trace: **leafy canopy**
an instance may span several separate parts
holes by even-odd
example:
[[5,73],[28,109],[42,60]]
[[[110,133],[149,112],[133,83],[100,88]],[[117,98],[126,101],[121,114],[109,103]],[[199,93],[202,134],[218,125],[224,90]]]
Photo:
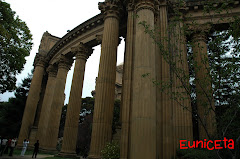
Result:
[[15,15],[15,12],[11,9],[9,4],[0,0],[0,93],[3,93],[7,91],[11,91],[15,89],[16,79],[16,74],[21,72],[25,63],[26,62],[25,57],[29,55],[32,47],[32,36],[29,29],[26,24],[26,23],[22,21],[19,17]]
[[28,77],[24,78],[22,81],[22,82],[17,88],[14,93],[15,97],[11,98],[10,98],[8,102],[0,102],[0,127],[3,129],[0,129],[0,134],[4,137],[10,138],[17,137],[20,130],[22,118],[29,90],[32,77],[32,75],[28,75]]

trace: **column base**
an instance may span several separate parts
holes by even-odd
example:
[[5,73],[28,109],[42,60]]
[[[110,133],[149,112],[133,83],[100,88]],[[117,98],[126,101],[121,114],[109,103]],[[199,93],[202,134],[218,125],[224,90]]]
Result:
[[76,153],[74,152],[71,153],[70,151],[70,153],[66,152],[60,152],[60,153],[53,156],[57,157],[70,158],[78,158]]

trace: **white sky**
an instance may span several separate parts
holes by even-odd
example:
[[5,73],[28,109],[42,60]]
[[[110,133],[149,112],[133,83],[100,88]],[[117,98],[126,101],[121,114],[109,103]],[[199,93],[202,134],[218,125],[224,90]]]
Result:
[[[98,2],[103,2],[104,0],[64,0],[4,0],[11,5],[12,10],[14,10],[21,20],[25,21],[33,36],[33,47],[30,56],[26,57],[27,61],[21,74],[17,75],[17,85],[19,85],[23,78],[27,77],[28,73],[30,73],[33,67],[33,61],[35,56],[38,51],[38,48],[40,44],[41,38],[44,32],[47,31],[51,34],[58,37],[63,37],[67,32],[67,30],[70,30],[92,17],[100,13],[98,6]],[[94,52],[89,58],[86,64],[85,76],[83,89],[83,93],[82,97],[91,96],[91,91],[95,89],[95,78],[97,77],[99,64],[100,54],[100,45],[95,47],[94,48]],[[71,85],[73,70],[73,66],[68,74],[65,90],[66,98],[64,103],[68,103]],[[123,39],[118,48],[118,59],[117,64],[122,63],[123,59],[124,42]],[[8,101],[8,98],[14,96],[14,92],[10,93],[8,92],[0,95],[0,101]]]

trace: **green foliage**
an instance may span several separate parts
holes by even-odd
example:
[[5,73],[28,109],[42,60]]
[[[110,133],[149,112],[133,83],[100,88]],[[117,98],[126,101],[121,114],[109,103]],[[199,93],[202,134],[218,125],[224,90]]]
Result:
[[[20,149],[16,149],[15,147],[13,154],[15,156],[20,156],[22,150]],[[25,155],[32,155],[33,154],[33,150],[31,150],[27,149],[25,153]]]
[[[65,123],[67,111],[67,108],[68,104],[67,104],[62,107],[62,111],[60,121],[59,129],[58,138],[63,137],[63,135]],[[62,149],[61,148],[61,145],[58,145],[58,150]]]
[[32,47],[32,36],[26,24],[17,16],[16,16],[14,11],[12,11],[9,4],[0,0],[0,93],[3,93],[7,91],[11,91],[15,89],[16,79],[16,74],[21,72],[26,61],[24,57],[28,56]]
[[203,149],[186,149],[184,150],[177,150],[177,157],[183,159],[217,159],[217,157],[214,151],[211,151]]
[[95,99],[91,97],[85,97],[87,98],[82,98],[82,105],[80,115],[79,121],[81,124],[84,120],[86,116],[87,115],[92,113],[94,109],[94,103]]
[[[85,97],[87,98],[82,98],[82,105],[79,118],[79,127],[77,143],[76,152],[82,156],[86,157],[88,154],[90,147],[91,136],[92,126],[93,115],[92,113],[94,109],[94,101],[95,99],[91,97]],[[114,112],[112,126],[112,133],[114,134],[116,131],[116,129],[119,125],[120,127],[120,105],[121,101],[119,100],[115,100],[114,107]],[[62,109],[62,113],[60,122],[59,133],[59,137],[62,137],[64,129],[66,116],[67,109],[67,105],[65,105]],[[61,148],[61,143],[59,143],[57,147],[58,150],[62,149]]]
[[[93,118],[92,114],[94,107],[94,98],[90,97],[85,97],[87,98],[82,98],[82,104],[80,113],[79,118],[79,127],[77,143],[76,152],[82,156],[87,156],[90,148],[91,135],[92,125],[92,118]],[[64,128],[65,124],[66,117],[68,104],[67,104],[62,108],[62,112],[60,122],[59,132],[58,137],[63,137]],[[57,150],[61,151],[62,142],[61,142],[57,144]]]
[[107,144],[103,150],[101,152],[102,158],[105,159],[119,159],[120,157],[120,150],[119,143],[112,141],[114,142],[107,143]]
[[116,128],[120,126],[120,107],[121,101],[119,100],[115,100],[114,105],[113,119],[112,126],[112,132],[113,134],[116,133]]
[[1,102],[0,105],[0,128],[1,126],[0,133],[1,135],[10,138],[17,137],[20,129],[22,118],[28,93],[30,87],[30,83],[32,78],[30,74],[27,78],[23,79],[22,84],[19,86],[17,88],[15,92],[15,98],[10,98],[8,102]]

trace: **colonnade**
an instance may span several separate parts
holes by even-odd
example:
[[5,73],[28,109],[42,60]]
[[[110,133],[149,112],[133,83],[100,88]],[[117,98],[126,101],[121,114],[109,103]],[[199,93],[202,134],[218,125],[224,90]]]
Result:
[[[35,58],[35,69],[33,77],[30,88],[31,90],[28,96],[28,103],[27,101],[23,117],[22,124],[19,135],[18,142],[22,143],[24,139],[33,139],[29,142],[34,144],[35,140],[39,140],[41,150],[49,152],[52,151],[56,151],[56,147],[58,138],[59,127],[62,108],[64,104],[65,96],[64,92],[67,74],[71,67],[73,62],[73,56],[77,57],[76,58],[75,63],[75,68],[72,85],[70,101],[68,106],[68,110],[66,118],[64,141],[62,151],[65,155],[72,154],[76,154],[75,150],[77,134],[79,114],[80,113],[81,105],[82,88],[84,77],[85,64],[87,59],[92,53],[92,49],[88,47],[81,42],[77,47],[72,48],[71,55],[61,55],[57,63],[53,64],[47,65],[46,58],[38,54]],[[34,113],[39,105],[39,103],[42,103],[41,113],[38,124],[38,127],[35,138],[30,138],[29,133],[33,124],[35,115]],[[42,102],[39,102],[39,98],[41,90],[42,79],[45,73],[48,77],[45,93],[44,97]],[[21,147],[21,143],[17,146]]]
[[[169,159],[175,156],[175,152],[179,145],[179,140],[184,139],[189,141],[193,140],[192,117],[190,99],[185,92],[184,100],[179,101],[173,100],[172,92],[187,91],[180,86],[183,84],[175,70],[166,60],[166,54],[176,62],[176,66],[188,73],[186,38],[181,33],[181,28],[183,24],[179,22],[175,27],[175,31],[180,33],[178,37],[171,34],[168,29],[169,23],[167,9],[167,5],[165,1],[151,0],[138,0],[132,1],[130,0],[127,5],[127,22],[126,45],[124,59],[124,68],[121,112],[122,116],[121,119],[122,129],[120,145],[120,159],[127,159],[148,158],[152,159],[157,158]],[[48,64],[46,58],[38,54],[35,59],[35,69],[24,113],[21,129],[19,135],[19,143],[22,143],[23,139],[29,138],[30,129],[33,124],[36,110],[39,103],[39,98],[41,91],[41,85],[44,74],[46,73],[48,77],[45,93],[43,98],[36,139],[40,140],[42,150],[51,151],[56,151],[58,132],[62,107],[64,103],[64,91],[67,74],[73,63],[73,56],[75,56],[75,65],[64,131],[62,150],[58,155],[71,157],[76,155],[76,144],[78,129],[78,122],[81,105],[82,88],[84,79],[85,65],[88,58],[92,54],[92,49],[81,42],[78,46],[71,48],[70,54],[60,56],[58,62],[54,64]],[[99,4],[99,8],[104,16],[104,27],[101,48],[101,54],[98,77],[96,84],[96,93],[92,130],[91,142],[89,156],[90,159],[101,159],[101,151],[107,143],[111,141],[112,137],[112,126],[114,99],[116,64],[121,14],[122,10],[121,1],[106,1]],[[208,86],[204,93],[200,83],[196,85],[198,99],[198,109],[199,115],[205,119],[203,122],[213,135],[214,127],[211,123],[214,119],[214,113],[204,118],[208,109],[201,106],[208,100],[202,94],[211,92],[211,83],[207,83]],[[200,61],[207,56],[206,38],[205,33],[200,29],[192,36],[193,44],[193,51],[196,61]],[[162,47],[160,50],[150,35],[145,32],[145,28],[142,22],[148,25],[150,29],[159,29],[161,35],[157,38],[162,42]],[[201,70],[196,74],[196,78],[200,80],[205,79],[208,73],[206,68],[210,65],[205,61],[204,66],[199,62]],[[164,83],[172,82],[170,88],[162,91],[164,84],[157,85],[151,80],[158,80]],[[208,137],[200,124],[199,129],[200,139]],[[177,48],[169,48],[170,44],[174,44]],[[142,76],[147,73],[146,77]],[[181,106],[184,105],[185,109]]]

